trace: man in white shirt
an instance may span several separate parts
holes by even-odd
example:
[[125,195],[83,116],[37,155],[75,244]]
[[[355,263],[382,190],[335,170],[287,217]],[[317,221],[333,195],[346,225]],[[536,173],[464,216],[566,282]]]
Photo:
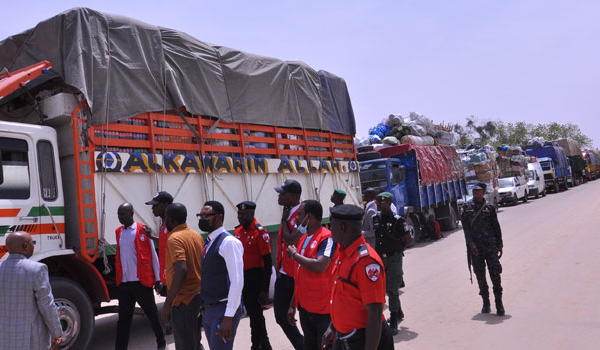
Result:
[[244,283],[243,264],[243,246],[240,241],[224,229],[223,225],[224,217],[224,207],[219,201],[207,201],[197,216],[199,220],[199,229],[209,233],[204,248],[201,265],[201,278],[204,282],[201,289],[201,295],[205,309],[203,319],[204,330],[211,350],[233,350],[234,339],[241,316],[241,297]]
[[166,343],[164,335],[159,319],[153,293],[153,287],[160,283],[158,256],[153,243],[142,224],[135,222],[133,218],[133,206],[129,203],[123,203],[118,209],[117,213],[119,221],[123,226],[116,229],[117,250],[115,258],[116,276],[116,283],[119,288],[118,295],[119,307],[115,350],[127,349],[131,324],[136,302],[139,304],[150,322],[156,338],[158,350],[165,349]]

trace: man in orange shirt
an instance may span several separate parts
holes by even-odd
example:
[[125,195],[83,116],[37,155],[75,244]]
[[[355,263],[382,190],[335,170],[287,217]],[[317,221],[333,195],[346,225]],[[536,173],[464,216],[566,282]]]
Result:
[[330,302],[331,306],[330,312],[332,321],[322,340],[324,345],[329,345],[335,342],[335,349],[366,350],[394,350],[393,338],[383,315],[383,309],[386,293],[385,272],[381,259],[373,248],[367,244],[361,233],[362,221],[364,210],[354,205],[341,205],[330,209],[331,227],[333,241],[340,245],[333,273],[334,279]]
[[168,292],[162,311],[162,320],[167,325],[172,321],[176,348],[186,350],[196,350],[199,343],[199,336],[198,317],[201,306],[200,290],[201,284],[201,260],[204,244],[201,235],[187,226],[187,211],[184,205],[179,203],[175,203],[167,207],[165,221],[167,228],[170,232],[167,242],[166,256],[165,260],[166,268],[166,279]]
[[159,262],[160,280],[164,288],[157,292],[161,293],[161,295],[166,296],[166,276],[165,261],[168,232],[165,222],[165,213],[168,206],[173,203],[173,199],[172,195],[165,191],[160,191],[151,200],[145,203],[147,205],[151,205],[152,212],[155,217],[159,217],[161,220],[161,225],[159,233],[159,245],[158,252]]
[[238,212],[238,220],[240,225],[235,228],[234,236],[242,242],[244,250],[243,256],[244,274],[244,286],[242,292],[242,298],[248,315],[250,319],[252,350],[270,350],[272,349],[268,338],[262,306],[266,304],[268,297],[269,285],[272,272],[272,263],[269,233],[263,226],[259,224],[255,218],[256,203],[249,201],[245,201],[237,204]]

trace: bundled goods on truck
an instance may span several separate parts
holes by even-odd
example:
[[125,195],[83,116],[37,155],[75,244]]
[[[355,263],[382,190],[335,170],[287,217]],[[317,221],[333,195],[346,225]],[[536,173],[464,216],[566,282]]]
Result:
[[497,155],[493,147],[489,146],[479,146],[471,145],[468,149],[459,151],[462,163],[465,170],[467,181],[470,183],[481,182],[485,182],[492,185],[494,187],[498,187],[498,178],[499,172],[497,162],[496,163]]
[[[445,145],[454,145],[455,134],[451,130],[451,126],[438,125],[434,124],[426,117],[412,111],[407,118],[397,114],[392,114],[385,118],[375,126],[369,129],[368,143],[373,144],[384,144],[388,145],[409,144],[422,146]],[[356,140],[356,146],[364,146],[366,140]]]
[[525,153],[520,146],[510,146],[504,145],[497,148],[498,154],[497,162],[499,169],[499,178],[511,177],[524,176],[528,179],[528,174],[527,165],[529,161],[529,157]]

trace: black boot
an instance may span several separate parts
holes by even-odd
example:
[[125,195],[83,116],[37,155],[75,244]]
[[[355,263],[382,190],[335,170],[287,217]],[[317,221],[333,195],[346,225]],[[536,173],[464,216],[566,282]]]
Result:
[[392,335],[394,335],[398,334],[398,312],[391,312],[389,323],[390,330]]
[[491,312],[490,303],[490,302],[489,298],[483,297],[483,305],[481,310],[481,314],[482,313],[486,314]]
[[263,350],[272,350],[272,348],[269,340],[267,336],[261,343],[260,345],[260,349]]
[[505,310],[501,299],[497,298],[498,299],[495,299],[496,308],[497,312],[496,312],[498,316],[504,316],[505,314]]

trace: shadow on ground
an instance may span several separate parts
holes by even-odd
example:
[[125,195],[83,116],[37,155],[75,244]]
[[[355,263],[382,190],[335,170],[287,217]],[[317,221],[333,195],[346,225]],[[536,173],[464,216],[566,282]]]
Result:
[[398,343],[403,342],[410,341],[416,338],[419,334],[415,332],[409,330],[408,327],[399,326],[399,330],[398,334],[393,337],[394,339],[394,343]]
[[479,313],[474,316],[473,316],[472,320],[485,322],[487,324],[492,325],[499,324],[512,318],[512,316],[511,315],[499,316],[493,313],[485,314]]

